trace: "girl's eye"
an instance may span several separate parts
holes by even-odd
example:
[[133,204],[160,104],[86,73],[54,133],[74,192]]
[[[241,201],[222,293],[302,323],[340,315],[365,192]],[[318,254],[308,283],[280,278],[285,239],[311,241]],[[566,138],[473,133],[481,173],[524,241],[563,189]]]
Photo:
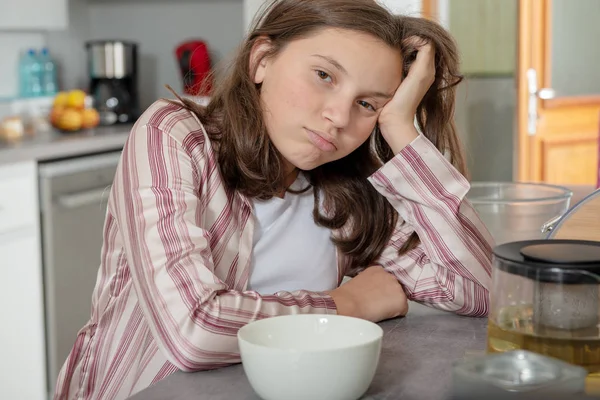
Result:
[[375,111],[375,107],[373,107],[370,103],[363,101],[358,101],[359,105],[369,110],[374,111]]
[[320,79],[324,81],[331,82],[331,76],[327,73],[323,71],[319,70],[316,71],[316,72]]

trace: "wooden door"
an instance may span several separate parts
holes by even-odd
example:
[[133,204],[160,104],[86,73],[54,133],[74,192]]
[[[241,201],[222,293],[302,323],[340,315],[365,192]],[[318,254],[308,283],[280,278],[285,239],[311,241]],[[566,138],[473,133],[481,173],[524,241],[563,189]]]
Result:
[[519,4],[518,99],[517,120],[518,124],[516,180],[563,184],[596,184],[598,173],[598,149],[600,102],[600,47],[598,41],[600,37],[600,25],[597,20],[600,13],[600,0],[520,0]]
[[[514,141],[513,180],[564,184],[589,184],[596,185],[598,181],[598,145],[600,113],[600,37],[600,0],[518,0],[518,17],[516,81],[517,88],[516,135],[505,139]],[[422,0],[422,15],[437,20],[444,20],[443,10],[452,7],[453,0]],[[512,36],[507,34],[502,38],[496,36],[498,32],[488,32],[494,39],[487,43],[479,41],[477,52],[487,51],[489,47],[500,46],[499,40],[514,40]],[[503,0],[486,0],[481,6],[497,7]],[[460,48],[466,44],[459,42],[459,51],[464,55],[468,51]]]

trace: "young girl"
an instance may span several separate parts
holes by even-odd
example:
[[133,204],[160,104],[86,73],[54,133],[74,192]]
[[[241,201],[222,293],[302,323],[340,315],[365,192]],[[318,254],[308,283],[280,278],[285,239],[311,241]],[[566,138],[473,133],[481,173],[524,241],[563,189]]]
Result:
[[[459,81],[455,44],[441,27],[424,19],[394,16],[372,0],[279,0],[266,9],[222,79],[206,109],[186,100],[156,102],[137,121],[125,146],[109,200],[100,268],[90,320],[80,332],[58,379],[55,399],[123,399],[178,370],[195,371],[239,363],[236,332],[247,323],[272,316],[305,313],[334,313],[378,321],[406,314],[408,299],[462,315],[482,316],[487,314],[492,239],[465,197],[470,185],[464,175],[464,163],[452,121],[455,86]],[[355,277],[339,287],[344,276]]]

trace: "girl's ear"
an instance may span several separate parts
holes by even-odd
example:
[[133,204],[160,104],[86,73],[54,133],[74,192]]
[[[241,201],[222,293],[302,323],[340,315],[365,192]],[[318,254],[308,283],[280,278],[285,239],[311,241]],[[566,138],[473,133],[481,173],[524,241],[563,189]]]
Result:
[[256,39],[256,40],[252,47],[250,55],[250,65],[249,65],[251,77],[255,84],[262,84],[265,78],[269,62],[268,57],[269,52],[272,50],[272,46],[271,41],[267,38],[261,38]]

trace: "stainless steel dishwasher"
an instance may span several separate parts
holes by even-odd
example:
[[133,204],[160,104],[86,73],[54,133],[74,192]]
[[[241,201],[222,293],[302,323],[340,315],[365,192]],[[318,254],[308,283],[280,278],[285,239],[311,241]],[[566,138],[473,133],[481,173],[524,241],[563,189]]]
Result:
[[95,285],[100,262],[103,228],[108,197],[121,152],[119,151],[56,161],[39,163],[39,179],[42,232],[42,243],[48,378],[49,391],[53,393],[58,374],[75,341],[77,333],[90,318],[92,292]]

